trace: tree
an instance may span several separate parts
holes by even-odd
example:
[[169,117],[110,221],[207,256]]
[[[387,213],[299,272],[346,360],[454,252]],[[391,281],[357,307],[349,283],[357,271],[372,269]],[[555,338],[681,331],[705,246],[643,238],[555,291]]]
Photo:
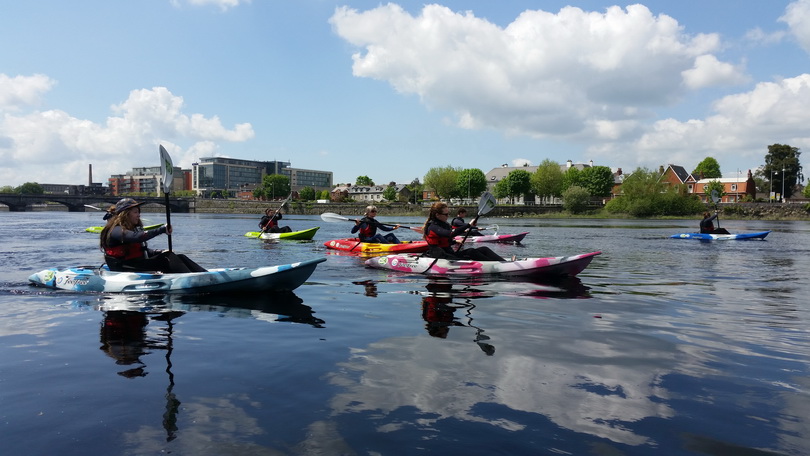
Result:
[[563,180],[562,191],[564,191],[572,186],[582,186],[580,180],[580,175],[581,171],[577,168],[572,166],[566,170],[566,171],[563,175]]
[[35,182],[26,182],[20,186],[15,189],[15,193],[26,194],[44,194],[44,188],[39,184]]
[[768,191],[772,188],[774,193],[781,193],[784,186],[784,193],[783,198],[788,198],[792,196],[793,190],[797,183],[803,181],[802,168],[799,161],[800,152],[798,148],[780,144],[768,145],[768,153],[765,158],[765,166],[761,168],[762,173],[762,177],[768,180],[770,184]]
[[610,195],[614,184],[614,177],[610,168],[605,166],[595,166],[586,168],[579,173],[579,178],[580,186],[584,187],[591,195],[602,197]]
[[654,171],[644,168],[638,168],[632,173],[626,176],[621,186],[621,196],[610,200],[604,208],[608,213],[626,213],[638,217],[645,217],[659,215],[689,215],[698,213],[705,209],[705,205],[696,195],[688,193],[687,188],[680,186],[670,187],[661,181],[661,175],[658,171]]
[[397,197],[397,192],[395,186],[390,186],[390,185],[383,191],[382,195],[385,200],[390,201],[395,201]]
[[311,187],[307,186],[307,187],[302,188],[300,192],[299,193],[299,198],[304,201],[311,201],[315,199],[316,199],[316,191]]
[[449,166],[445,167],[439,167],[431,168],[424,177],[424,185],[433,191],[436,197],[440,199],[452,197],[456,186],[456,178],[460,170]]
[[581,213],[587,209],[590,201],[590,194],[587,189],[577,186],[570,186],[563,194],[563,205],[564,209],[574,214]]
[[531,191],[531,174],[525,170],[519,169],[512,171],[502,180],[495,185],[494,191],[497,198],[503,198],[507,197],[512,198],[519,195],[525,195]]
[[361,175],[363,176],[358,176],[355,183],[356,186],[373,186],[375,185],[372,179],[365,175]]
[[417,201],[422,199],[422,194],[424,186],[420,182],[418,178],[416,178],[407,186],[412,194],[411,200],[415,205]]
[[707,157],[698,164],[696,168],[692,171],[692,175],[696,176],[699,180],[701,178],[708,179],[721,178],[722,176],[719,163],[712,157]]
[[280,174],[273,174],[264,176],[261,186],[257,187],[254,191],[254,197],[273,200],[286,198],[291,192],[290,185],[290,181],[288,177]]
[[0,193],[14,193],[14,188],[8,185],[1,187],[0,188]]
[[708,197],[706,201],[714,203],[712,199],[716,192],[717,198],[721,198],[726,194],[724,190],[724,185],[720,181],[716,180],[712,180],[707,184],[705,192]]
[[558,163],[545,159],[538,167],[534,174],[531,177],[531,183],[532,191],[538,196],[543,199],[548,198],[561,197],[563,188],[563,174]]
[[479,169],[475,168],[460,170],[456,177],[456,183],[453,197],[454,196],[469,199],[479,197],[487,188],[486,175]]

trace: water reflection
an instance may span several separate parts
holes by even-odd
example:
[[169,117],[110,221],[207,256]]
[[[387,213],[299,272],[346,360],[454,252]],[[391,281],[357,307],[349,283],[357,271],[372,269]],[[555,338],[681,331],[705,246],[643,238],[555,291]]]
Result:
[[89,307],[103,311],[113,310],[124,311],[165,313],[170,312],[215,312],[229,317],[242,318],[250,318],[270,322],[283,322],[307,324],[321,329],[326,321],[314,316],[312,307],[303,304],[303,300],[292,292],[286,293],[273,293],[254,295],[225,296],[211,295],[108,295],[89,300],[72,301],[71,305],[78,307]]
[[[183,316],[185,312],[175,311],[153,313],[125,310],[110,310],[104,312],[100,332],[101,350],[115,360],[116,365],[130,367],[117,374],[129,379],[147,376],[146,365],[141,359],[142,356],[149,354],[154,350],[165,350],[166,368],[168,383],[165,396],[166,403],[162,421],[162,425],[166,433],[166,442],[174,440],[178,431],[177,418],[181,402],[177,398],[173,391],[175,384],[171,358],[173,347],[173,319]],[[146,328],[150,320],[166,324],[161,326],[156,336],[148,336]]]
[[[431,281],[426,287],[428,292],[422,299],[422,317],[426,324],[425,328],[432,337],[446,339],[451,326],[467,326],[476,330],[474,340],[486,355],[491,356],[495,353],[495,347],[487,342],[491,338],[485,334],[483,329],[473,324],[472,312],[475,307],[471,299],[487,296],[470,295],[464,290],[454,290],[451,281]],[[462,322],[454,313],[458,310],[463,310],[466,321]],[[454,303],[454,294],[462,297],[461,302]]]

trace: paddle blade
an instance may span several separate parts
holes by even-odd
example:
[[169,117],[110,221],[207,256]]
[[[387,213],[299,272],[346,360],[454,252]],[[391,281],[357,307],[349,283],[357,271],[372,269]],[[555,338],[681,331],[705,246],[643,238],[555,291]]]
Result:
[[715,205],[716,204],[720,201],[720,199],[717,190],[713,190],[711,193],[711,198]]
[[329,212],[326,212],[321,214],[321,219],[328,222],[332,222],[351,221],[353,220],[351,220],[338,214]]
[[172,160],[170,156],[164,147],[160,144],[159,149],[161,160],[161,173],[163,182],[162,184],[164,193],[170,193],[173,185],[173,173],[174,169]]
[[481,196],[478,207],[478,216],[483,215],[491,211],[496,205],[496,201],[493,195],[488,192],[484,192]]
[[257,238],[260,236],[261,232],[248,232],[243,236],[253,238]]

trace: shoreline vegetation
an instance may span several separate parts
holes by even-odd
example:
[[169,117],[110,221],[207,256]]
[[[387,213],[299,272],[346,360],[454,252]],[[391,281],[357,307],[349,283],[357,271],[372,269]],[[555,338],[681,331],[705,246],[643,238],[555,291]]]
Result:
[[[565,211],[561,205],[519,205],[499,204],[487,215],[491,217],[553,219],[617,219],[640,220],[648,219],[673,220],[695,218],[700,218],[700,212],[690,215],[673,215],[638,217],[627,214],[607,212],[603,206],[592,206],[583,213],[575,214]],[[789,220],[810,221],[810,205],[803,203],[777,203],[756,202],[752,203],[723,203],[719,205],[720,217],[727,220]],[[281,201],[252,201],[219,199],[195,199],[190,213],[214,213],[256,215],[260,217],[267,208],[277,209]],[[361,217],[368,203],[324,203],[293,201],[288,204],[282,213],[293,215],[319,215],[326,212],[336,213],[348,217]],[[429,205],[406,203],[393,203],[379,202],[374,204],[378,207],[380,216],[428,216]],[[33,211],[68,211],[64,205],[54,203],[34,208]],[[165,212],[163,205],[148,204],[141,207],[144,212]],[[450,204],[453,214],[459,207],[465,207],[470,215],[477,211],[477,206],[469,204],[455,205]],[[706,205],[704,210],[714,212],[714,205]],[[9,212],[5,206],[0,206],[0,211]]]

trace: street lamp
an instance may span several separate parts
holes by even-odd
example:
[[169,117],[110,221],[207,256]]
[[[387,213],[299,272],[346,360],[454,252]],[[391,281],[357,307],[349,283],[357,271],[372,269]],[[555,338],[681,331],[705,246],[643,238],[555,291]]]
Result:
[[773,179],[774,173],[778,175],[778,172],[773,172],[775,171],[771,170],[770,186],[769,197],[769,203],[772,203],[775,198],[774,198],[772,185],[773,183]]
[[785,169],[783,166],[782,171],[782,192],[780,196],[780,203],[783,202],[784,197],[785,185]]

